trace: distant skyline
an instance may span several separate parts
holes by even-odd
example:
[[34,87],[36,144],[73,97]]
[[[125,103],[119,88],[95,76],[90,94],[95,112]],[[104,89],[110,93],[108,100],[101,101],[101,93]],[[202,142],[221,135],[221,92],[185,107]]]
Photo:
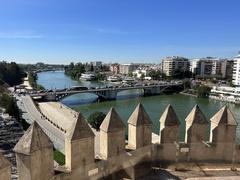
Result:
[[203,0],[199,1],[187,0],[182,1],[178,0],[85,0],[43,0],[39,1],[33,0],[16,0],[6,1],[0,0],[0,60],[13,61],[20,63],[33,63],[42,62],[52,64],[69,64],[70,62],[87,61],[95,61],[127,63],[159,63],[163,57],[175,55],[191,58],[197,58],[209,56],[224,58],[231,58],[235,57],[240,49],[240,16],[239,12],[240,0]]

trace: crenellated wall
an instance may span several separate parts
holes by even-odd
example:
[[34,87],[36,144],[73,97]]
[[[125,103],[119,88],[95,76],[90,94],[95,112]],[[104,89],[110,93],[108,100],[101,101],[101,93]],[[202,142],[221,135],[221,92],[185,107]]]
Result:
[[[101,125],[99,134],[100,138],[99,144],[100,148],[98,158],[94,157],[94,141],[95,135],[84,119],[80,114],[71,132],[66,135],[65,145],[66,163],[65,167],[57,167],[59,174],[53,174],[53,166],[52,145],[48,138],[36,123],[33,124],[15,147],[17,157],[19,180],[27,179],[32,180],[42,176],[46,179],[57,180],[68,180],[97,179],[105,177],[109,177],[113,179],[120,179],[124,178],[135,179],[147,173],[151,170],[151,164],[155,162],[167,161],[172,162],[217,162],[240,163],[240,145],[236,145],[236,132],[237,122],[230,110],[226,107],[222,108],[208,121],[198,106],[194,106],[185,120],[186,125],[184,142],[180,142],[179,137],[179,128],[180,122],[172,106],[168,105],[160,118],[160,123],[159,142],[153,144],[151,138],[151,130],[152,124],[149,117],[141,104],[138,105],[128,120],[128,143],[125,139],[125,126],[114,108],[111,108]],[[210,124],[210,132],[207,131]]]

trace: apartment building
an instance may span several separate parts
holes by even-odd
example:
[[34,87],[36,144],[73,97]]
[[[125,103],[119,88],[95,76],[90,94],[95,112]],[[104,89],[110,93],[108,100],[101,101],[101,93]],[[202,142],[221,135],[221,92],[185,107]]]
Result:
[[162,60],[162,70],[166,75],[167,76],[172,76],[173,72],[178,69],[178,70],[187,71],[189,70],[189,60],[186,58],[177,56],[173,56],[171,57],[167,57]]
[[114,74],[119,74],[120,70],[120,65],[116,63],[112,64],[110,66],[110,71]]
[[121,74],[127,75],[135,70],[140,66],[136,64],[121,64],[119,68],[120,75]]
[[233,73],[232,83],[236,86],[240,86],[240,51],[239,54],[234,60]]
[[205,57],[207,58],[194,59],[191,63],[190,69],[192,73],[201,77],[213,77],[224,78],[228,78],[232,76],[233,66],[233,60],[215,58],[211,57]]

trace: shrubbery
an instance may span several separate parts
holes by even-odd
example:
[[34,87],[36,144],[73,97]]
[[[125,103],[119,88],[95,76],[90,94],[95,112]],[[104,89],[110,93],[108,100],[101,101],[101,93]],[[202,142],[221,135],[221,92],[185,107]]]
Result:
[[98,131],[102,122],[104,119],[106,115],[107,114],[105,114],[102,112],[95,112],[91,114],[88,119],[88,123],[92,126],[92,128],[96,129]]
[[212,89],[208,86],[204,85],[199,85],[201,86],[198,86],[196,90],[197,90],[197,96],[200,97],[208,97],[211,90]]

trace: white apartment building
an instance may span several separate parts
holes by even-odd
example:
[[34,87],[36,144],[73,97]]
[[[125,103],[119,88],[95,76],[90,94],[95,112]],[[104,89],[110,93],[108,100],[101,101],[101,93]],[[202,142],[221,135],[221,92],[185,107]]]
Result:
[[138,77],[136,78],[141,78],[142,76],[147,77],[150,71],[151,70],[145,69],[138,69],[134,71],[133,72],[133,76]]
[[178,70],[187,71],[189,70],[189,60],[186,58],[177,56],[173,56],[171,57],[167,57],[162,60],[162,71],[167,75],[165,76],[170,76],[172,75],[174,71],[178,69]]
[[233,76],[232,83],[236,86],[240,86],[240,53],[234,60],[233,72]]
[[197,74],[199,62],[199,59],[193,59],[190,63],[190,70],[193,74]]
[[122,64],[119,66],[119,70],[120,74],[128,75],[130,73],[137,69],[139,65],[135,64]]

